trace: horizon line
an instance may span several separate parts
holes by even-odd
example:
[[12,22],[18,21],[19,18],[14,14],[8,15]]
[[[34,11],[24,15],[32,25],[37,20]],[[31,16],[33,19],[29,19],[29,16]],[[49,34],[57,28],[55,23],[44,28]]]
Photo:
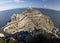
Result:
[[29,8],[38,8],[47,9],[51,10],[60,11],[60,10],[55,9],[51,8],[47,8],[39,7],[17,7],[19,8],[14,8],[8,9],[0,10],[1,11],[5,11],[15,9],[26,8],[26,9]]

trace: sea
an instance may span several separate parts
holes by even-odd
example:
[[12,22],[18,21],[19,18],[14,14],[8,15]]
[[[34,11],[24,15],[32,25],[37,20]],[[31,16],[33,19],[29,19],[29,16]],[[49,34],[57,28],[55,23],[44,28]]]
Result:
[[[11,16],[15,13],[19,13],[27,9],[28,8],[16,8],[18,9],[13,9],[2,11],[0,11],[0,28],[1,28],[7,24],[10,20]],[[50,17],[54,23],[55,27],[60,28],[60,11],[50,9],[40,8],[33,8],[37,10],[38,10],[44,14],[50,16]]]

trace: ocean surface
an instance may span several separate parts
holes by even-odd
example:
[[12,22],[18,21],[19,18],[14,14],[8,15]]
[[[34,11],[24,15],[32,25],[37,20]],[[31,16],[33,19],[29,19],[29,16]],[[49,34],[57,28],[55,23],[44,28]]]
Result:
[[[4,26],[10,21],[10,17],[15,13],[19,13],[25,10],[27,8],[19,8],[17,9],[13,9],[4,11],[0,11],[0,28]],[[56,27],[59,28],[60,28],[60,11],[53,10],[49,9],[39,8],[33,8],[39,10],[40,11],[44,14],[50,16],[50,17],[53,21]]]

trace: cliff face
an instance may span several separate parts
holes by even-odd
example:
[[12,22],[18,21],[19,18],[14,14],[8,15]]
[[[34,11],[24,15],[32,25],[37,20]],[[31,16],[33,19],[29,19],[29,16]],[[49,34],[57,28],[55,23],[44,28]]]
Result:
[[13,34],[20,31],[26,31],[31,32],[33,30],[37,29],[46,28],[48,30],[52,31],[54,27],[54,25],[52,21],[49,16],[47,16],[43,14],[39,11],[34,9],[26,9],[26,10],[22,12],[17,14],[13,14],[11,18],[11,20],[6,26],[4,29],[5,32],[8,33]]

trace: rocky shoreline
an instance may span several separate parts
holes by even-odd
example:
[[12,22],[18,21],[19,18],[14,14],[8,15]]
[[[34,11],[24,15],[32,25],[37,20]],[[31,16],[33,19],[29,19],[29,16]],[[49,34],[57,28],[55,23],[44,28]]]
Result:
[[[22,41],[26,43],[32,42],[34,41],[38,41],[41,40],[39,41],[46,39],[46,40],[50,39],[48,40],[53,39],[51,40],[56,39],[60,39],[60,31],[59,33],[60,30],[54,26],[54,24],[50,18],[49,16],[43,14],[39,11],[31,8],[30,8],[26,9],[26,10],[22,12],[17,14],[13,14],[9,23],[8,22],[6,26],[5,24],[5,26],[1,28],[0,34],[2,34],[3,39],[4,37],[8,37],[11,38],[11,37],[18,42]],[[1,37],[1,36],[0,35],[0,37]]]

